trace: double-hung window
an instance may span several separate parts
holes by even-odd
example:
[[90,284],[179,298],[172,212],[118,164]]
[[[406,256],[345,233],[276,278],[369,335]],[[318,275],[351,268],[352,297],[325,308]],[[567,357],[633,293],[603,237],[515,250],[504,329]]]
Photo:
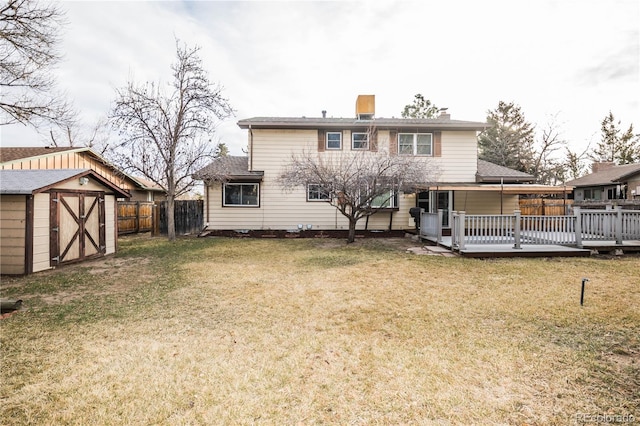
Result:
[[340,132],[327,132],[326,135],[326,149],[329,150],[338,150],[342,149],[342,133]]
[[355,150],[368,150],[369,148],[369,134],[367,133],[358,133],[354,132],[353,134],[352,132],[352,149]]
[[228,183],[223,186],[223,206],[255,207],[259,207],[259,183]]
[[395,193],[391,190],[384,193],[372,199],[371,204],[371,208],[396,208],[396,200]]
[[404,155],[433,156],[433,138],[431,133],[400,133],[398,136],[398,154]]
[[328,201],[330,197],[328,191],[319,184],[307,184],[307,201]]

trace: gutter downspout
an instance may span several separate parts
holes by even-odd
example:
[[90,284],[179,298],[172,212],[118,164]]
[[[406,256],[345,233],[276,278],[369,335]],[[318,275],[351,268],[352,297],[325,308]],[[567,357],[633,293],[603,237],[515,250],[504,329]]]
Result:
[[248,127],[249,133],[249,171],[253,171],[253,134],[251,126],[251,124],[249,124],[249,129]]

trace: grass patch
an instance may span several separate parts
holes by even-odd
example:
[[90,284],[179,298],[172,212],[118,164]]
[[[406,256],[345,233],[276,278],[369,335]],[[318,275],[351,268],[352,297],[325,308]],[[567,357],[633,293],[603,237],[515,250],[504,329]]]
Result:
[[[17,279],[2,280],[1,296],[23,298],[27,310],[0,322],[3,385],[0,390],[2,424],[327,424],[575,424],[575,413],[640,415],[640,304],[639,259],[503,259],[490,261],[413,255],[403,252],[404,240],[363,240],[348,246],[337,240],[184,239],[171,244],[161,239],[132,238],[121,241],[119,256]],[[584,308],[579,305],[581,277],[589,277]]]

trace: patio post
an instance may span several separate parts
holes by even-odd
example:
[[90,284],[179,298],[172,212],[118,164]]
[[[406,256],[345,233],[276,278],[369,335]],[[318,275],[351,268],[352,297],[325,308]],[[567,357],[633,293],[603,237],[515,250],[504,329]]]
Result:
[[442,233],[443,213],[443,209],[438,209],[437,212],[437,242],[440,243],[442,242]]
[[462,250],[466,248],[465,239],[465,229],[466,231],[465,216],[466,215],[465,211],[461,211],[460,210],[458,220],[459,218],[458,224],[459,222],[458,230],[459,250]]
[[521,211],[519,210],[514,210],[515,221],[514,226],[514,249],[521,249]]
[[615,209],[615,234],[616,244],[621,245],[622,243],[622,225],[623,227],[622,215],[621,206],[616,206]]
[[581,219],[581,214],[580,207],[574,206],[573,208],[574,216],[574,220],[575,220],[574,224],[575,240],[577,248],[583,248],[582,240]]

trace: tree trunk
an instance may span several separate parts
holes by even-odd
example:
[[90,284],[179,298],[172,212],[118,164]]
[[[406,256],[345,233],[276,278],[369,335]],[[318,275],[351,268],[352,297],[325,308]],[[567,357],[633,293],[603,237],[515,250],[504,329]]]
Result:
[[355,236],[356,226],[357,220],[350,218],[349,219],[349,229],[347,243],[349,244],[354,242],[355,240]]
[[167,194],[167,233],[169,241],[174,241],[176,237],[175,228],[175,196],[172,194]]

